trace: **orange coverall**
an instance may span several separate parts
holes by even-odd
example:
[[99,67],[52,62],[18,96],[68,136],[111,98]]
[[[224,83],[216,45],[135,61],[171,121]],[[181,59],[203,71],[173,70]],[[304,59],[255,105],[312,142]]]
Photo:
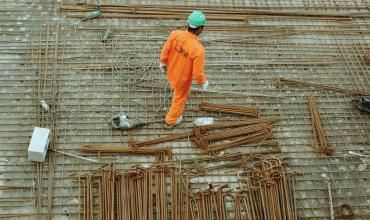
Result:
[[177,118],[181,116],[184,110],[185,104],[189,96],[192,80],[195,80],[198,84],[202,85],[206,82],[206,77],[204,73],[205,51],[197,36],[188,31],[177,30],[172,32],[164,46],[161,53],[160,58],[161,63],[167,64],[167,78],[174,91],[172,103],[165,120],[167,124],[171,125],[176,123]]

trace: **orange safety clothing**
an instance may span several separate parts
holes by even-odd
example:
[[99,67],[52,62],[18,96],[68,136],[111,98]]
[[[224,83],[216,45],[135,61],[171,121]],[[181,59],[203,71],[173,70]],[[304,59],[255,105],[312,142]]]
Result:
[[169,111],[166,116],[165,120],[168,125],[172,125],[176,124],[177,119],[182,116],[186,102],[189,96],[190,90],[185,91],[183,90],[178,90],[174,89],[172,103],[170,107]]
[[192,80],[195,80],[198,84],[202,85],[206,82],[206,77],[204,73],[205,51],[197,36],[189,31],[184,31],[178,30],[172,32],[162,50],[160,58],[161,63],[167,64],[167,78],[174,91],[172,103],[169,111],[166,117],[166,123],[170,125],[175,124],[177,119],[182,115],[189,93]]

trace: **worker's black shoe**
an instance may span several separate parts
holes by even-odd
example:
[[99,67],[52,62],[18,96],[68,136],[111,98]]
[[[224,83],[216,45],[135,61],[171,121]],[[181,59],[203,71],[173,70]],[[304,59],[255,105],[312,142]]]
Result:
[[351,101],[359,108],[359,109],[367,112],[370,113],[370,97],[368,96],[360,96],[362,97],[358,97]]

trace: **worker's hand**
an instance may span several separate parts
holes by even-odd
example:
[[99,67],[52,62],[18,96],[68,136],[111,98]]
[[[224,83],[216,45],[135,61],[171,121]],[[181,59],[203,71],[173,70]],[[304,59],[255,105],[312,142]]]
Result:
[[159,67],[162,72],[165,73],[166,73],[167,67],[167,65],[161,62],[160,63]]
[[207,79],[203,85],[202,84],[202,89],[205,90],[207,90],[209,83]]

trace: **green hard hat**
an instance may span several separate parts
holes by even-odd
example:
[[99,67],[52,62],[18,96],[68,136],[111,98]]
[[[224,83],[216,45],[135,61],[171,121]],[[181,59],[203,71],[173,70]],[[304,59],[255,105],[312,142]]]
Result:
[[191,28],[196,28],[201,26],[205,26],[206,22],[206,18],[204,14],[200,11],[193,11],[188,17],[187,21],[188,23]]

